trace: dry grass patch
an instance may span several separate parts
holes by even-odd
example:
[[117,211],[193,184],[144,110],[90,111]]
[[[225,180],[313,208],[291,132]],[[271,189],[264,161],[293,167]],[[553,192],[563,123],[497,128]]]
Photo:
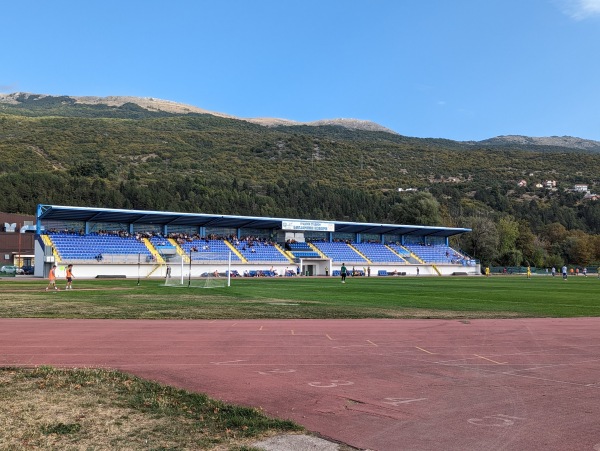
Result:
[[91,304],[87,302],[67,301],[47,299],[38,299],[32,300],[31,298],[11,296],[9,299],[3,299],[0,303],[0,317],[13,318],[36,317],[62,317],[66,318],[81,317],[111,317],[120,313],[123,309],[119,307],[108,305]]
[[119,372],[99,369],[63,370],[46,367],[33,369],[0,368],[0,449],[12,450],[35,449],[203,449],[211,450],[244,449],[250,443],[274,434],[301,431],[300,427],[290,422],[268,418],[257,409],[231,406],[204,396],[146,381]]
[[521,318],[527,316],[517,312],[490,312],[468,311],[437,310],[429,309],[405,308],[400,310],[380,309],[371,309],[367,312],[370,317],[394,318],[401,319],[446,319],[450,320],[457,319],[486,319],[509,318]]

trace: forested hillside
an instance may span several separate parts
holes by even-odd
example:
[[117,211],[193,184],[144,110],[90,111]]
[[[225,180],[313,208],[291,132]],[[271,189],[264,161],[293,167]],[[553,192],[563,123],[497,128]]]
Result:
[[[147,110],[133,103],[117,106],[75,104],[69,97],[44,97],[35,102],[28,98],[16,104],[0,104],[0,185],[4,194],[0,199],[0,211],[33,214],[37,203],[283,217],[472,227],[475,231],[463,237],[459,245],[486,264],[550,266],[568,262],[584,265],[597,264],[600,259],[600,201],[584,199],[584,194],[571,191],[575,183],[587,184],[592,192],[600,192],[600,154],[558,147],[526,147],[476,144],[437,139],[419,139],[383,132],[352,130],[337,126],[294,126],[264,127],[250,122],[205,114],[176,114]],[[556,181],[555,189],[534,187],[549,180]],[[516,186],[523,179],[528,186]],[[418,191],[398,191],[413,188]]]

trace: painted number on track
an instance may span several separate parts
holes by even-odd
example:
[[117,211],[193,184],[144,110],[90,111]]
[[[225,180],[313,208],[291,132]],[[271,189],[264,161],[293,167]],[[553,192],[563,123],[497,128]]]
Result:
[[428,398],[385,398],[384,403],[389,404],[395,406],[400,406],[398,405],[406,404],[419,401],[423,401],[427,399]]
[[472,418],[468,420],[467,419],[468,423],[479,426],[498,427],[508,427],[514,425],[516,421],[520,420],[524,420],[524,418],[517,417],[500,414],[495,414],[497,415],[486,416],[482,418]]
[[261,371],[257,372],[262,375],[282,374],[292,373],[296,371],[295,369],[271,369],[273,370]]
[[323,388],[331,388],[341,386],[347,386],[352,385],[355,383],[354,382],[343,380],[331,380],[327,382],[311,382],[307,385],[314,387]]

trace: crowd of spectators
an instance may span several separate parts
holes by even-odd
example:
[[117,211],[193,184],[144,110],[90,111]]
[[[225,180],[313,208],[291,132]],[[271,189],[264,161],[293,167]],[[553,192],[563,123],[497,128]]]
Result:
[[[227,241],[241,251],[248,251],[254,254],[258,246],[273,246],[277,244],[270,238],[252,235],[240,237],[234,234],[225,235],[211,234],[202,237],[199,233],[171,232],[167,234],[149,231],[145,232],[138,231],[131,233],[126,230],[106,230],[102,229],[89,233],[89,235],[106,236],[117,236],[123,238],[134,238],[140,242],[143,238],[152,239],[155,246],[170,246],[169,239],[173,239],[180,245],[193,242],[205,242],[191,247],[191,251],[210,251],[210,240],[218,240]],[[68,228],[62,229],[50,228],[43,232],[47,234],[57,234],[86,235],[83,229]],[[444,252],[446,259],[453,264],[461,264],[465,262],[464,256],[450,248]],[[331,242],[344,243],[350,245],[355,244],[354,240],[339,238],[334,238]],[[306,242],[317,243],[330,241],[324,238],[307,238]],[[435,247],[435,244],[419,242],[421,243],[410,243],[411,246]],[[290,245],[299,242],[294,239],[288,239],[285,243],[285,249],[291,250]],[[378,239],[362,241],[366,243],[381,243]],[[294,270],[286,271],[286,276],[295,274]],[[99,262],[103,259],[99,253],[95,258]],[[156,238],[163,238],[164,242],[157,241]],[[391,243],[385,243],[401,245],[401,242]]]
[[[199,241],[204,240],[207,244],[212,240],[226,240],[236,246],[243,245],[250,247],[258,245],[271,245],[276,244],[269,238],[261,237],[250,235],[238,238],[236,234],[224,235],[210,234],[206,236],[202,236],[197,233],[169,232],[167,235],[159,232],[146,232],[136,231],[133,234],[125,230],[97,230],[99,231],[90,232],[89,235],[106,236],[117,236],[125,238],[133,237],[139,240],[146,238],[149,239],[158,237],[166,239],[174,239],[180,244],[187,242]],[[85,235],[83,229],[76,230],[71,228],[63,229],[56,229],[52,228],[45,231],[48,234],[62,234]]]

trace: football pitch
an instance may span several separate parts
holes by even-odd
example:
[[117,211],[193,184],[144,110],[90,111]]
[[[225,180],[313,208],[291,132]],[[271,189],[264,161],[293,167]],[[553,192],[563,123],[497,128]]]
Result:
[[64,281],[59,281],[60,291],[45,292],[46,281],[37,279],[0,279],[0,317],[171,319],[289,319],[414,318],[443,318],[452,319],[542,317],[600,317],[600,279],[593,277],[571,277],[565,282],[561,277],[537,276],[527,280],[524,276],[494,276],[489,278],[481,277],[363,277],[349,278],[345,284],[341,284],[339,278],[318,278],[302,277],[267,279],[262,278],[232,279],[230,288],[207,288],[167,287],[159,280],[120,279],[116,280],[75,280],[73,291],[64,291]]

